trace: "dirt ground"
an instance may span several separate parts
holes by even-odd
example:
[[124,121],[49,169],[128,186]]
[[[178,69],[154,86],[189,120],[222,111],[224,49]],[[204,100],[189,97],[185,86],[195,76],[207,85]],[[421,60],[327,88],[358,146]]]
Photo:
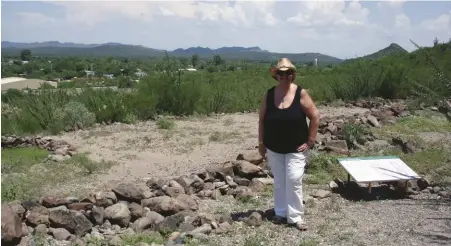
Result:
[[[171,130],[159,129],[154,121],[141,122],[134,125],[129,125],[120,123],[67,133],[60,136],[51,136],[56,139],[62,139],[77,147],[79,152],[88,152],[91,159],[98,161],[103,160],[118,163],[106,173],[98,176],[93,181],[99,185],[111,183],[113,184],[119,181],[136,181],[140,179],[152,177],[167,178],[194,172],[206,167],[227,161],[234,160],[238,154],[244,150],[255,149],[258,139],[258,113],[249,113],[247,114],[233,114],[204,118],[200,117],[174,120],[176,126]],[[363,113],[369,109],[359,108],[343,108],[323,107],[319,109],[322,116],[352,115],[356,113]]]

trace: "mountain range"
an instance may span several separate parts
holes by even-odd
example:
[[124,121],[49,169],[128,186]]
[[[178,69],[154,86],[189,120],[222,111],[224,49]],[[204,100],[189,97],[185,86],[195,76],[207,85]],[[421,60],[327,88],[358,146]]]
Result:
[[[164,50],[150,48],[139,45],[133,45],[117,43],[87,44],[72,43],[70,42],[63,43],[56,41],[25,43],[2,41],[1,44],[2,56],[18,56],[23,49],[30,49],[33,55],[38,56],[83,56],[87,57],[104,56],[112,56],[136,58],[153,57],[161,57],[165,55]],[[192,47],[185,49],[179,48],[172,51],[168,51],[168,55],[179,57],[190,57],[196,54],[203,58],[210,58],[216,55],[220,55],[222,59],[231,60],[242,60],[244,59],[258,61],[273,61],[285,56],[294,62],[311,62],[317,59],[319,63],[326,64],[334,64],[343,62],[343,60],[338,58],[319,53],[276,53],[264,50],[258,47],[237,47],[222,47],[217,49],[213,49],[202,47]],[[398,51],[403,50],[406,52],[403,48],[396,44],[391,44],[382,54],[376,55],[383,50],[367,56],[369,59],[388,54],[394,50]]]

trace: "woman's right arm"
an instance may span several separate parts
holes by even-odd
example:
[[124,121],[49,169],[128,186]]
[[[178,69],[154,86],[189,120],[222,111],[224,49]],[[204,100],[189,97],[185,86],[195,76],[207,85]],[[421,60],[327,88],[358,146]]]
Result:
[[258,136],[259,146],[263,144],[263,140],[264,118],[266,110],[266,99],[267,95],[265,92],[265,94],[261,100],[259,112]]

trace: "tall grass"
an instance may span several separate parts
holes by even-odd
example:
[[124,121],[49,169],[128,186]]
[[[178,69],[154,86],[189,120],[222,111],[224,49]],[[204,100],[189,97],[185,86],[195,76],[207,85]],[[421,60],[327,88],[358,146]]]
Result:
[[[5,93],[2,98],[2,134],[11,134],[34,133],[42,131],[58,132],[67,128],[67,124],[80,124],[87,127],[94,122],[103,123],[122,122],[131,123],[137,120],[154,119],[156,114],[188,115],[196,113],[202,114],[240,112],[257,109],[260,101],[266,90],[277,83],[268,73],[268,67],[257,66],[244,70],[215,72],[201,71],[192,73],[180,71],[181,63],[175,59],[168,56],[156,65],[152,74],[130,89],[95,89],[88,87],[73,89],[43,89],[36,92],[25,93],[12,90]],[[352,100],[371,97],[394,98],[403,98],[416,97],[419,90],[424,94],[430,91],[436,94],[431,98],[443,101],[451,96],[450,71],[448,67],[441,69],[430,53],[421,50],[405,56],[385,57],[379,60],[370,61],[361,60],[331,68],[299,68],[296,83],[307,89],[315,101]],[[450,56],[451,48],[434,47],[440,56],[441,61]],[[431,70],[424,66],[423,60],[431,64]],[[15,110],[3,110],[3,104]],[[417,82],[420,77],[423,81]],[[91,119],[93,114],[95,119]]]

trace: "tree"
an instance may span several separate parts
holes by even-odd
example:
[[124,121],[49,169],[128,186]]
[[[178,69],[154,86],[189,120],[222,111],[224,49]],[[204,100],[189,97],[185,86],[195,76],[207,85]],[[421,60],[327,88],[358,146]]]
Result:
[[192,55],[191,59],[191,63],[193,67],[198,67],[196,66],[200,63],[199,62],[200,59],[198,54],[194,54],[196,55]]
[[213,64],[217,66],[221,65],[223,62],[222,58],[218,55],[214,55],[213,60]]
[[20,54],[20,57],[22,61],[29,61],[31,58],[31,50],[27,49],[23,49]]
[[433,45],[434,47],[439,44],[437,43],[439,42],[437,37],[436,37],[433,42]]

